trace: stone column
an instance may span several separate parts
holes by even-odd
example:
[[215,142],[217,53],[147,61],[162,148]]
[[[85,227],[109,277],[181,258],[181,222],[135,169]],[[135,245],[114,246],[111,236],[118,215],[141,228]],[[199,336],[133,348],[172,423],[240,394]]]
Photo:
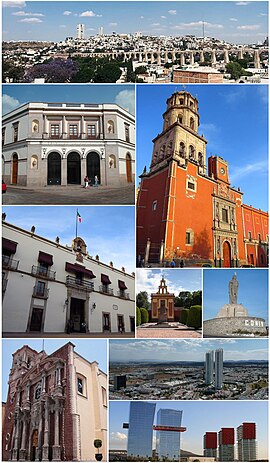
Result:
[[153,64],[155,60],[154,54],[152,51],[151,56],[151,64]]
[[148,263],[149,258],[150,250],[151,243],[150,238],[148,238],[146,246],[145,257],[145,265],[149,264]]
[[176,53],[174,50],[171,54],[172,58],[172,62],[175,62],[176,60]]
[[21,447],[19,453],[19,461],[25,461],[26,457],[26,448],[25,450],[26,442],[26,433],[27,423],[25,418],[22,422],[22,428],[23,426],[22,434]]
[[215,65],[217,61],[216,58],[216,54],[215,50],[213,50],[211,56],[211,64],[214,65]]
[[38,435],[38,446],[36,450],[36,456],[35,461],[39,461],[40,460],[42,447],[41,445],[42,439],[42,404],[40,405],[39,418]]
[[45,404],[44,423],[44,435],[43,433],[44,438],[44,442],[42,448],[42,461],[49,461],[49,416],[49,411],[48,400],[46,400]]
[[59,402],[57,401],[55,405],[55,414],[54,433],[54,444],[52,450],[52,461],[61,461],[60,449],[59,432]]
[[224,51],[224,63],[227,64],[229,63],[229,54],[227,49],[225,50]]
[[190,64],[193,65],[194,65],[194,55],[193,51],[190,51]]
[[256,69],[260,69],[260,58],[259,51],[257,50],[255,50],[254,55],[254,66]]
[[241,59],[242,61],[243,57],[243,48],[241,48],[238,53],[238,59]]
[[200,52],[200,62],[203,63],[204,63],[205,59],[204,58],[204,54],[203,50],[201,51]]
[[185,66],[185,54],[183,51],[180,55],[180,62],[181,66]]
[[61,161],[61,185],[67,186],[67,159],[66,155],[63,155]]
[[157,65],[161,65],[161,53],[162,52],[158,51],[157,56]]
[[12,461],[17,461],[18,452],[18,448],[19,430],[19,419],[17,418],[16,417],[15,430],[14,445],[12,449],[12,452],[11,457]]
[[169,52],[165,51],[164,60],[165,58],[165,63],[169,62],[168,61],[168,53]]
[[84,179],[87,174],[87,169],[86,158],[84,154],[83,155],[81,158],[81,184],[84,185]]

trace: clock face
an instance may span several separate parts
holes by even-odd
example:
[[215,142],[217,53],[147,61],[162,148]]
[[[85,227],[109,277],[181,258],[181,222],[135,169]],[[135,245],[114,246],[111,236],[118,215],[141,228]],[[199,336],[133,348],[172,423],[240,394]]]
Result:
[[220,172],[223,176],[225,174],[225,170],[222,166],[220,169]]

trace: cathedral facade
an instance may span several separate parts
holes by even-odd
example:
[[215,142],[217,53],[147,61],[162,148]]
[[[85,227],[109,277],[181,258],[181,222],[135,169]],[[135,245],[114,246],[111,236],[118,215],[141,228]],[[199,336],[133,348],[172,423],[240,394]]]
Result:
[[142,173],[137,203],[137,255],[147,263],[161,263],[174,259],[181,259],[186,266],[205,263],[219,267],[238,267],[244,265],[266,267],[268,256],[268,213],[243,204],[243,192],[231,186],[229,178],[229,165],[221,156],[210,156],[207,162],[206,148],[207,140],[198,131],[200,120],[198,109],[198,100],[185,90],[173,94],[167,101],[167,108],[163,116],[163,130],[153,141],[154,145],[150,169]]
[[95,453],[94,440],[99,439],[103,442],[100,451],[106,459],[107,399],[107,377],[99,368],[97,362],[89,362],[74,351],[74,345],[69,342],[48,356],[43,349],[40,353],[26,345],[14,352],[9,378],[9,387],[3,429],[2,457],[4,461],[95,461]]

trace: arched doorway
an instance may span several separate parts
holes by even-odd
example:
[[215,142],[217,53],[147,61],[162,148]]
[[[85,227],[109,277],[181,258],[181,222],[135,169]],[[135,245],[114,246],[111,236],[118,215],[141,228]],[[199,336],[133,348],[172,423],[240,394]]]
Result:
[[231,247],[228,241],[225,241],[223,244],[223,267],[231,267]]
[[95,176],[99,177],[98,178],[99,183],[101,183],[100,172],[100,157],[98,153],[94,152],[90,152],[87,156],[87,175],[92,185],[95,183]]
[[12,157],[12,184],[17,184],[18,178],[18,157],[17,153],[14,153]]
[[37,429],[33,431],[31,441],[31,450],[30,461],[36,461],[36,456],[38,445],[38,431]]
[[126,155],[126,170],[127,182],[130,183],[132,182],[132,169],[131,160],[131,156],[128,152]]
[[67,183],[70,184],[81,184],[81,160],[80,155],[76,152],[72,152],[68,154],[67,159]]
[[48,155],[48,157],[47,161],[48,167],[47,184],[50,185],[60,185],[61,183],[61,158],[60,154],[56,152],[53,152]]

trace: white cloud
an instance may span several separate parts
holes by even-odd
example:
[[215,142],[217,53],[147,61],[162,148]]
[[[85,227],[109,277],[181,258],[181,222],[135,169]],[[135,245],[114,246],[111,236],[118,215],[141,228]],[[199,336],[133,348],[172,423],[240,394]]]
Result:
[[115,22],[111,22],[110,24],[109,22],[109,26],[116,26],[119,24]]
[[61,25],[58,27],[62,28],[66,28],[68,26],[64,25]]
[[25,23],[32,23],[35,24],[44,22],[40,19],[35,17],[30,17],[32,18],[25,18],[18,21],[18,22]]
[[135,114],[135,97],[134,90],[122,90],[116,95],[115,99],[115,103],[127,110],[132,114]]
[[26,2],[22,0],[5,0],[2,2],[2,6],[5,7],[13,7],[22,8],[26,7]]
[[81,17],[101,17],[103,16],[95,13],[91,10],[88,10],[82,13],[78,15]]
[[72,14],[72,12],[67,10],[63,12],[63,15],[68,16]]
[[112,432],[111,435],[112,439],[117,440],[124,441],[122,440],[127,440],[127,435],[123,433],[117,432]]
[[5,114],[6,114],[11,111],[18,107],[21,103],[15,98],[6,94],[3,94],[2,101],[2,113]]
[[202,27],[203,25],[203,24],[209,29],[222,29],[224,26],[220,24],[216,24],[203,21],[199,21],[187,23],[181,23],[178,25],[174,26],[175,29],[194,28]]
[[162,25],[159,23],[152,23],[151,26],[156,27]]
[[144,16],[140,16],[140,19],[144,19]]
[[251,2],[244,1],[243,1],[236,2],[236,5],[239,6],[245,6],[249,4]]
[[177,10],[170,10],[167,12],[171,15],[176,15],[177,14]]
[[267,16],[267,13],[259,13],[258,16],[265,17],[263,16]]
[[233,18],[229,18],[230,22],[231,21],[237,22],[238,20],[238,19],[231,17]]
[[12,13],[12,15],[23,17],[29,17],[27,16],[36,17],[44,17],[44,14],[40,13],[28,13],[24,11],[20,11]]
[[260,25],[243,25],[241,26],[237,26],[237,29],[242,30],[256,30],[260,29]]
[[162,19],[166,19],[166,16],[161,16]]
[[231,183],[234,183],[238,181],[244,177],[253,176],[255,172],[256,173],[259,173],[263,175],[267,175],[268,169],[268,165],[267,158],[266,160],[260,161],[253,163],[247,164],[243,166],[239,167],[231,167],[231,172],[230,177]]

